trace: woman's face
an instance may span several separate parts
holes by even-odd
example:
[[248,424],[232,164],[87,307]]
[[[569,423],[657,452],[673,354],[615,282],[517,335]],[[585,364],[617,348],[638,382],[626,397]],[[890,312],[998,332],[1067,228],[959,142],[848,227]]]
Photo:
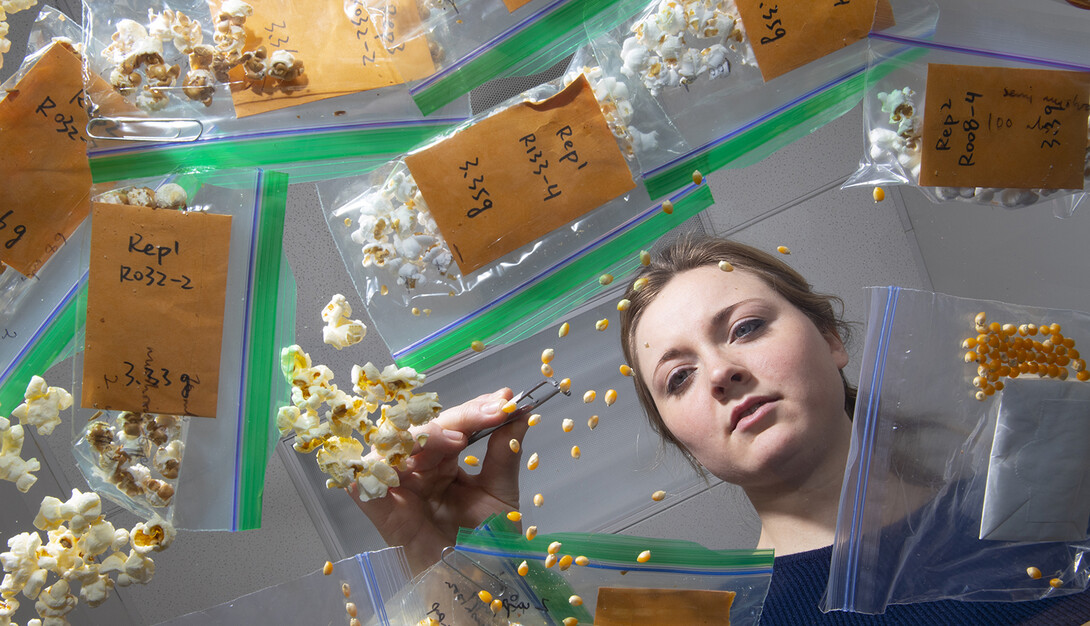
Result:
[[844,393],[839,371],[849,359],[839,338],[822,334],[811,320],[754,274],[741,270],[726,273],[711,265],[676,274],[646,309],[635,330],[636,350],[641,374],[667,427],[710,473],[746,488],[782,480],[784,473],[803,472],[821,462],[830,450],[840,450],[832,438],[847,438],[851,428],[844,407]]

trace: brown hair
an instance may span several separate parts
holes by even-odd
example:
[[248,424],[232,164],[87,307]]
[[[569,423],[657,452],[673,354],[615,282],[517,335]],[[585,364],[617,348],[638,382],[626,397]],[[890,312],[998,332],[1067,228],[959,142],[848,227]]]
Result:
[[[847,344],[851,334],[851,326],[837,315],[834,305],[842,311],[844,302],[837,296],[814,292],[805,278],[781,260],[767,253],[744,244],[705,235],[685,234],[652,256],[650,264],[635,278],[646,279],[646,285],[637,292],[630,285],[624,297],[630,301],[630,306],[621,316],[622,349],[627,363],[632,367],[637,394],[651,425],[664,441],[677,447],[696,470],[701,471],[699,463],[674,434],[669,431],[658,411],[650,391],[643,380],[636,355],[635,330],[647,306],[655,299],[674,276],[685,271],[705,266],[715,266],[724,261],[739,270],[747,271],[759,278],[807,316],[822,334],[833,334]],[[850,418],[854,413],[856,390],[841,372],[845,396],[845,408]]]

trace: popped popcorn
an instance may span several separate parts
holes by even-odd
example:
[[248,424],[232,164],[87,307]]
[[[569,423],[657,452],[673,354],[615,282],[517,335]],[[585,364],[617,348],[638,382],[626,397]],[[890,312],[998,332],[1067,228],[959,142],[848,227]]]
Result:
[[7,15],[28,9],[36,5],[39,0],[0,0],[0,68],[3,68],[3,54],[7,52],[10,48],[11,42],[6,37],[9,31],[9,25],[7,21]]
[[24,433],[22,425],[11,425],[10,420],[0,417],[0,479],[15,483],[18,490],[25,493],[30,489],[37,480],[33,473],[40,469],[40,463],[36,458],[22,459],[21,454],[24,438]]
[[96,479],[114,486],[127,496],[154,508],[167,507],[172,501],[184,451],[184,428],[189,418],[157,414],[143,414],[124,411],[119,413],[112,423],[103,418],[103,413],[96,414],[85,427],[77,448],[82,449],[86,446],[94,464],[94,475],[86,477],[93,485]]
[[21,424],[34,425],[39,435],[49,435],[60,422],[60,411],[70,408],[73,403],[72,395],[63,388],[48,386],[45,380],[36,374],[31,380],[24,394],[25,402],[21,404],[12,412],[12,416],[20,419]]
[[184,188],[175,183],[165,183],[155,190],[142,186],[110,190],[94,198],[95,202],[110,204],[118,204],[167,209],[185,209],[188,203],[188,195]]
[[349,319],[353,310],[343,294],[335,294],[322,312],[322,318],[326,325],[323,330],[323,342],[332,345],[339,350],[351,345],[358,343],[365,337],[367,330],[366,326],[362,321]]

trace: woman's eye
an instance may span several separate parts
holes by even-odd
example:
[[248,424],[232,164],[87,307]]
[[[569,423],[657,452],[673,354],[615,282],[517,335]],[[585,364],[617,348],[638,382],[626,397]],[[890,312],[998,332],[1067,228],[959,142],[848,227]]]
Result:
[[670,374],[667,380],[666,387],[667,394],[673,394],[678,392],[686,383],[692,374],[692,370],[686,369],[680,369]]
[[757,318],[748,318],[737,323],[732,330],[732,339],[741,339],[757,331],[763,327],[765,323],[764,320]]

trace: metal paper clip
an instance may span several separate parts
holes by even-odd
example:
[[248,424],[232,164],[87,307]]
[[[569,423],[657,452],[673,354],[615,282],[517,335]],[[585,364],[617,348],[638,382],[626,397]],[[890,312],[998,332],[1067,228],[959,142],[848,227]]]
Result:
[[86,134],[93,139],[104,140],[153,142],[188,142],[198,140],[203,133],[204,128],[202,123],[195,119],[160,119],[138,118],[92,118],[86,126]]
[[[512,400],[521,405],[511,414],[509,418],[500,424],[474,433],[469,437],[467,445],[489,436],[492,432],[516,420],[527,416],[551,398],[560,393],[570,396],[570,391],[561,390],[559,383],[554,380],[545,380],[528,390],[520,393]],[[535,399],[532,394],[542,387],[551,384],[552,388],[545,391]],[[531,401],[526,404],[520,404],[527,399]]]

